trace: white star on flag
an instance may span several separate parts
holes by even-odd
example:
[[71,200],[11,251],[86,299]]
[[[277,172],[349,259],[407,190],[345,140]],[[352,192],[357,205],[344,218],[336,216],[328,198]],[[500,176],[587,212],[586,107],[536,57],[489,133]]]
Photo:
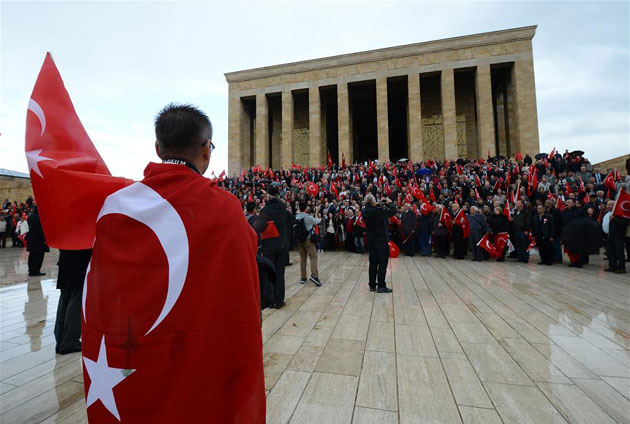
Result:
[[39,168],[38,163],[42,161],[49,160],[55,160],[53,159],[41,156],[42,149],[37,150],[26,151],[26,156],[29,168],[29,170],[34,172],[43,178],[43,176]]
[[117,408],[113,392],[113,388],[136,370],[132,370],[113,368],[108,366],[104,335],[101,342],[97,363],[83,356],[83,361],[91,382],[86,401],[86,408],[89,408],[96,400],[101,400],[106,409],[120,421],[120,415]]

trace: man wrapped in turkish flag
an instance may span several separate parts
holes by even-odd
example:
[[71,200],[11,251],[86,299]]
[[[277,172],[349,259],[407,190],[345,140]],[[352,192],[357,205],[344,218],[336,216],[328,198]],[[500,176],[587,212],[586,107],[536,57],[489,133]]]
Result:
[[245,219],[237,199],[201,175],[207,169],[212,145],[212,126],[204,113],[191,106],[168,105],[156,119],[156,150],[164,163],[150,163],[145,170],[145,178],[108,196],[98,216],[93,254],[83,294],[83,357],[87,412],[90,423],[179,423],[198,422],[221,423],[265,423],[265,400],[259,303],[260,299],[256,259],[257,237]]

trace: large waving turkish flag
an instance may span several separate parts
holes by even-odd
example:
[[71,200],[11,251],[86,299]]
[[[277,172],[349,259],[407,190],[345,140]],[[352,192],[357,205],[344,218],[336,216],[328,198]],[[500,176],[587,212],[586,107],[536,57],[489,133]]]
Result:
[[106,196],[133,182],[122,177],[112,177],[107,167],[89,137],[79,119],[50,53],[47,53],[29,102],[26,123],[25,150],[33,188],[47,242],[50,246],[62,249],[90,249],[93,243],[96,218]]

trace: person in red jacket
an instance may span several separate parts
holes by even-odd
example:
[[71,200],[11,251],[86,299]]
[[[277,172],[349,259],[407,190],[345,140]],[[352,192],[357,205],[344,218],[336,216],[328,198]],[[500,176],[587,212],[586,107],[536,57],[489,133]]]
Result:
[[201,175],[207,170],[213,145],[211,123],[203,112],[189,105],[167,105],[156,118],[156,150],[163,163],[150,163],[145,170],[145,178],[118,191],[106,198],[97,220],[93,254],[83,295],[83,357],[87,412],[90,423],[118,422],[139,423],[210,422],[215,423],[265,423],[265,401],[258,275],[255,256],[258,239],[244,217],[238,199]]

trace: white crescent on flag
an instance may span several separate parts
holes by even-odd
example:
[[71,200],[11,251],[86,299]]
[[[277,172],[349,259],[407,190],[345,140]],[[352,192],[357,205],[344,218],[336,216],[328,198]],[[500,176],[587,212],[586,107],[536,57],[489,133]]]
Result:
[[40,122],[41,128],[41,132],[40,136],[44,134],[46,127],[46,118],[43,110],[39,104],[34,100],[31,98],[28,105],[28,110],[32,112],[36,115]]
[[619,207],[622,211],[626,212],[630,212],[630,201],[626,200],[619,202]]
[[[189,259],[189,246],[187,233],[181,218],[172,205],[158,193],[143,183],[137,182],[114,193],[107,197],[96,221],[109,214],[121,214],[129,217],[149,227],[156,235],[166,255],[168,264],[168,288],[165,303],[157,319],[145,335],[147,335],[157,327],[168,315],[181,294],[187,276]],[[87,284],[83,292],[83,309],[85,317]]]

